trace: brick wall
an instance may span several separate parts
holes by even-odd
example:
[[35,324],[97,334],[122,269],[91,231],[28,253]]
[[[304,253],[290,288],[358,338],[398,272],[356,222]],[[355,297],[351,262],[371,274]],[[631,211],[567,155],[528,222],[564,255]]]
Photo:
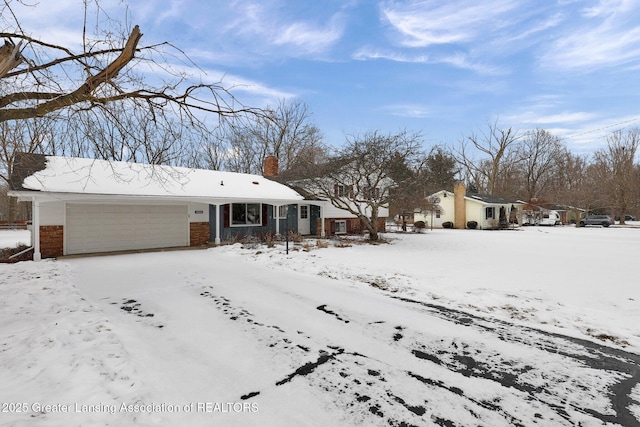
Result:
[[267,156],[263,162],[263,175],[266,177],[274,177],[278,176],[279,171],[279,167],[278,160],[275,156]]
[[191,222],[190,225],[190,246],[199,246],[208,244],[210,237],[210,226],[209,222]]
[[42,258],[49,258],[61,256],[63,255],[64,241],[64,226],[40,226],[40,249]]
[[466,202],[465,198],[466,194],[466,187],[462,184],[456,184],[454,187],[454,227],[457,229],[466,229]]

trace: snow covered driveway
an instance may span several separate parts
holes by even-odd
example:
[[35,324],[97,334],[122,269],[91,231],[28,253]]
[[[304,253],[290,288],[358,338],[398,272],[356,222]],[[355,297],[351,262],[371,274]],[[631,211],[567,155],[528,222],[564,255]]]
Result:
[[[123,425],[352,426],[585,425],[639,425],[640,399],[637,313],[638,290],[620,285],[615,298],[605,293],[588,305],[585,293],[597,293],[589,283],[582,282],[583,295],[575,295],[579,305],[569,305],[567,288],[551,293],[568,275],[563,269],[545,273],[561,280],[546,288],[522,275],[524,251],[509,259],[519,236],[533,252],[539,231],[453,233],[441,230],[424,235],[398,236],[391,245],[298,250],[285,255],[282,248],[228,246],[208,250],[112,256],[1,266],[3,313],[0,340],[1,365],[11,368],[0,375],[0,402],[27,402],[27,413],[0,412],[0,421],[15,425],[61,425],[88,423]],[[494,253],[505,261],[493,286],[481,264],[469,262],[452,275],[448,249],[455,246],[457,255],[468,256],[489,237],[502,252]],[[611,238],[637,245],[638,230],[625,230],[625,238],[615,230],[577,230],[546,230],[546,244],[554,243],[557,250],[569,236],[574,244]],[[575,276],[600,277],[588,261]],[[66,414],[40,408],[41,404],[70,406]],[[467,283],[475,276],[482,286]],[[616,324],[624,315],[630,324]]]

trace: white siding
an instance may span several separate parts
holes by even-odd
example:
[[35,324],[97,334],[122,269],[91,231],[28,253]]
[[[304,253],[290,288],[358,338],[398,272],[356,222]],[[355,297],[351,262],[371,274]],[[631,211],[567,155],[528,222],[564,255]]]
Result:
[[[337,208],[329,203],[331,202],[326,202],[323,206],[325,218],[355,218],[357,215],[352,214],[346,210]],[[378,210],[378,218],[385,218],[389,216],[389,209],[385,207],[380,207]],[[369,209],[363,209],[367,215],[369,213]]]
[[466,199],[466,222],[475,221],[478,223],[478,227],[483,229],[488,227],[489,222],[485,220],[485,207],[482,203]]
[[188,204],[189,216],[189,223],[196,222],[209,222],[209,204]]
[[55,226],[63,225],[65,221],[65,202],[47,202],[40,204],[40,225],[44,226],[57,225]]

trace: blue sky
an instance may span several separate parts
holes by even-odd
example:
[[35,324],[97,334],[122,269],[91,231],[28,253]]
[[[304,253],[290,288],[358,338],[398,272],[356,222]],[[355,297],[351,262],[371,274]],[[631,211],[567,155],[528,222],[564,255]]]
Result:
[[[402,129],[421,131],[427,144],[454,144],[471,133],[477,133],[498,119],[499,126],[520,129],[544,128],[565,139],[572,152],[587,153],[603,146],[605,135],[615,130],[640,126],[640,0],[425,0],[419,1],[367,0],[128,0],[100,0],[100,4],[111,17],[140,25],[144,45],[167,40],[185,51],[213,82],[223,76],[226,84],[235,85],[234,94],[245,104],[261,107],[284,98],[299,98],[309,106],[311,121],[321,129],[327,142],[337,146],[348,136],[372,130],[395,132]],[[80,0],[57,0],[28,11],[23,23],[31,34],[53,33],[57,39],[77,43],[82,27],[82,9]]]

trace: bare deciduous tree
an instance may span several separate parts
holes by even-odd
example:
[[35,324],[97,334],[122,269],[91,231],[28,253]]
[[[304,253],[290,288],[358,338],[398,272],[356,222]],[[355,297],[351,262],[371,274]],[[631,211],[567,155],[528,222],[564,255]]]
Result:
[[523,178],[523,184],[526,201],[545,196],[544,192],[548,189],[558,171],[560,160],[564,154],[565,148],[560,139],[547,131],[542,129],[537,129],[526,133],[519,147],[520,151],[518,157],[522,160],[521,167]]
[[575,155],[567,150],[564,153],[558,160],[559,164],[553,183],[555,200],[574,208],[567,220],[578,222],[580,215],[579,208],[588,207],[592,197],[588,194],[589,180],[587,172],[588,166],[587,158],[581,156]]
[[[137,25],[127,32],[118,30],[119,23],[102,16],[99,2],[84,1],[85,9],[93,8],[104,28],[96,29],[96,35],[90,34],[86,21],[83,30],[82,47],[79,51],[28,35],[11,8],[16,2],[5,0],[2,17],[6,31],[0,34],[5,41],[5,47],[0,49],[0,123],[46,117],[54,117],[66,121],[80,117],[86,120],[85,126],[100,126],[106,121],[112,121],[108,128],[117,131],[118,137],[139,132],[136,143],[153,141],[156,145],[133,151],[123,143],[118,146],[117,141],[109,141],[106,146],[94,146],[96,156],[107,158],[128,157],[137,160],[137,156],[130,153],[147,151],[145,159],[157,163],[170,161],[170,140],[185,129],[176,130],[176,123],[193,128],[202,127],[206,116],[223,117],[240,115],[245,113],[261,115],[260,110],[243,107],[220,80],[212,83],[192,82],[183,72],[173,71],[166,57],[181,57],[183,62],[190,62],[181,50],[166,42],[153,45],[142,45],[143,33]],[[153,123],[157,129],[155,137],[149,140],[144,139],[144,131],[135,128],[143,123]],[[107,143],[109,135],[103,135],[103,141],[93,141],[97,144]],[[69,147],[61,148],[58,141],[58,152],[67,151]],[[135,70],[145,70],[144,76]],[[167,135],[158,136],[163,130]]]
[[635,206],[637,201],[633,199],[634,194],[635,174],[634,161],[640,142],[640,129],[634,128],[626,132],[616,131],[607,138],[607,148],[597,151],[594,155],[594,165],[597,169],[599,178],[598,183],[603,194],[614,213],[620,216],[620,223],[625,224],[625,216],[630,208]]
[[[505,190],[509,190],[508,177],[514,173],[514,169],[521,160],[516,149],[522,137],[514,128],[500,129],[496,121],[492,124],[488,124],[488,130],[477,134],[473,133],[461,142],[458,148],[454,149],[454,155],[461,166],[468,182],[479,190],[491,194],[499,192],[504,194]],[[478,154],[482,157],[477,158]]]
[[281,169],[286,170],[295,168],[297,163],[311,161],[310,157],[324,154],[327,149],[323,143],[320,130],[314,125],[310,123],[310,114],[307,105],[299,100],[286,101],[282,99],[275,108],[267,107],[264,115],[252,117],[246,120],[239,120],[229,125],[228,135],[231,154],[234,158],[229,158],[228,165],[229,170],[237,172],[254,173],[263,173],[263,162],[266,157],[272,155],[278,158]]
[[329,162],[317,165],[314,170],[307,170],[307,186],[314,190],[317,196],[330,201],[333,206],[346,211],[359,218],[368,233],[371,240],[375,241],[379,239],[378,222],[380,209],[388,207],[393,197],[397,197],[403,186],[410,188],[409,182],[402,182],[398,185],[391,179],[390,166],[398,159],[403,159],[405,164],[410,165],[417,164],[423,156],[421,152],[421,138],[420,134],[403,131],[396,134],[385,135],[378,132],[370,132],[358,137],[349,138],[336,155]]

